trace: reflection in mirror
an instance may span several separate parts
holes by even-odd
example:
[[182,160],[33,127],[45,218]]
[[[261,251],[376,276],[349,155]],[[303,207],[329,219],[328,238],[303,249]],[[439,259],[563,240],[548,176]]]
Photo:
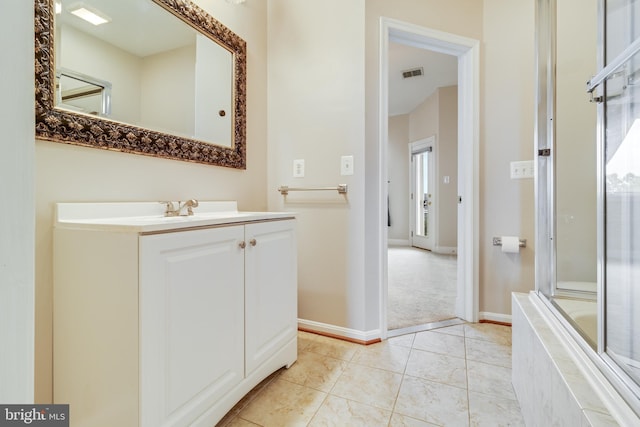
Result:
[[[245,168],[245,153],[246,45],[244,41],[189,0],[43,0],[36,0],[36,135],[42,139],[239,168]],[[89,104],[90,97],[83,90],[79,96],[74,91],[88,81],[105,89]],[[110,94],[106,90],[107,82],[111,85]]]
[[105,117],[109,117],[111,110],[111,83],[65,69],[58,68],[56,75],[56,106],[74,111]]
[[[203,36],[148,0],[86,0],[79,4],[77,0],[56,0],[56,70],[67,68],[108,81],[113,83],[112,119],[151,129],[197,139],[228,147],[232,146],[231,115],[220,116],[217,111],[229,111],[232,99],[232,53]],[[94,15],[102,18],[96,25],[89,21]],[[84,14],[78,15],[77,10],[85,10]]]

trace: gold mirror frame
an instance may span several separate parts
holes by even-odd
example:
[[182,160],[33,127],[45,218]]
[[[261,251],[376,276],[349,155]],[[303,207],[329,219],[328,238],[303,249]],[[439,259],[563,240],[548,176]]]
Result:
[[215,145],[197,140],[155,131],[119,122],[56,108],[54,104],[55,75],[54,44],[54,0],[35,0],[35,104],[36,138],[56,142],[191,162],[202,163],[239,169],[246,169],[246,42],[202,9],[189,0],[151,0],[232,53],[233,57],[234,76],[233,89],[234,127],[232,144],[230,148]]

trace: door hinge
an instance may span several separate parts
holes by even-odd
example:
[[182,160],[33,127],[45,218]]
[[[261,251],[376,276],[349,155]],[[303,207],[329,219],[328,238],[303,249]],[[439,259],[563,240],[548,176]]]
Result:
[[547,148],[543,149],[539,149],[538,151],[538,155],[540,156],[544,156],[545,157],[550,156],[551,152],[551,149]]

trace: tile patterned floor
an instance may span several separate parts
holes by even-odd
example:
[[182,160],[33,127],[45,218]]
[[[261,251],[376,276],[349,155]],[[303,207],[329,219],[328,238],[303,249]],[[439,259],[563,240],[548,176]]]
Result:
[[388,248],[388,290],[387,313],[388,329],[392,330],[449,319],[455,317],[455,305],[457,289],[457,256],[440,254],[417,248],[404,246],[393,246]]
[[381,343],[365,346],[299,331],[298,339],[299,355],[297,362],[288,370],[280,370],[257,387],[219,423],[218,427],[349,426],[416,426],[524,426],[520,410],[511,385],[511,328],[487,323],[458,325],[396,337]]

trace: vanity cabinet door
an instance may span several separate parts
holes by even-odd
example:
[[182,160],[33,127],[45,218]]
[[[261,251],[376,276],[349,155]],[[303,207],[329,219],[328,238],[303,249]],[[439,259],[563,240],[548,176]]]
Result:
[[185,426],[190,424],[244,378],[244,251],[238,244],[244,240],[244,226],[235,226],[143,236],[140,237],[140,323],[141,423],[142,427]]
[[276,353],[297,334],[297,253],[295,235],[295,221],[287,220],[250,224],[246,225],[245,238],[247,243],[245,251],[245,291],[246,351],[246,376],[250,375],[254,370]]

